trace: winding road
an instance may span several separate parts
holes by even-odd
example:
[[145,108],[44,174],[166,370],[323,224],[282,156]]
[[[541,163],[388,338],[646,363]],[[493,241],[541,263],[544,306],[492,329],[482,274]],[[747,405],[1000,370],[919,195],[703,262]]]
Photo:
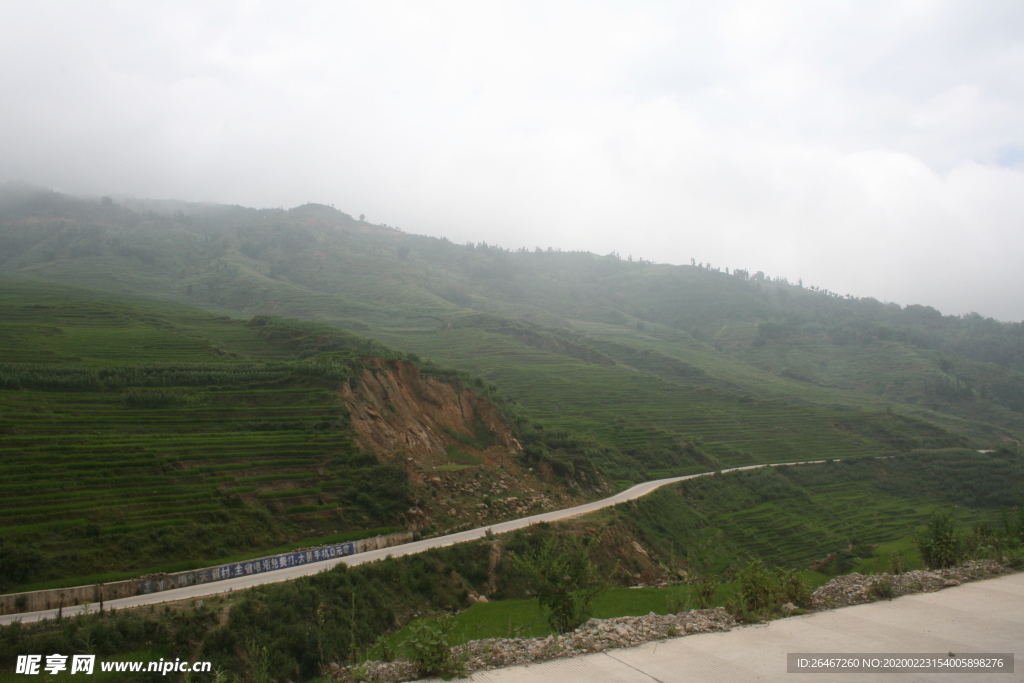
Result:
[[[715,473],[708,472],[644,482],[607,498],[577,506],[499,523],[479,528],[343,557],[274,571],[190,586],[160,592],[104,601],[104,609],[120,609],[182,600],[195,599],[265,584],[286,581],[328,570],[341,563],[353,566],[386,558],[416,554],[428,550],[484,538],[488,533],[501,534],[542,522],[553,522],[579,516],[642,497],[661,487]],[[29,623],[57,616],[57,609],[17,614],[0,615],[0,624],[5,625],[17,621]],[[765,464],[723,469],[723,473],[771,467],[825,463],[826,459],[810,461]],[[64,608],[62,614],[68,616],[99,609],[99,603],[88,603]]]

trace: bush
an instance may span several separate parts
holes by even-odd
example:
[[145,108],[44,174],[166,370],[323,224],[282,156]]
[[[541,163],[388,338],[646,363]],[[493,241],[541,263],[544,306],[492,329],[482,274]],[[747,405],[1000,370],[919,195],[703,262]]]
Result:
[[714,606],[714,599],[719,585],[717,580],[711,576],[706,576],[698,583],[696,592],[697,596],[697,602],[700,609],[706,609]]
[[560,543],[548,536],[538,549],[517,559],[518,568],[528,577],[540,604],[548,613],[548,622],[559,634],[574,630],[588,619],[594,597],[606,589],[606,585],[597,572],[589,556],[589,547],[593,543],[586,543],[577,536]]
[[759,615],[766,614],[781,605],[782,594],[775,576],[760,560],[755,560],[739,572],[736,582],[737,586],[737,596],[741,610]]
[[806,604],[810,596],[810,589],[796,570],[770,570],[759,560],[754,560],[737,574],[736,581],[737,591],[726,606],[741,620],[748,623],[758,622],[779,612],[784,603]]
[[877,600],[891,600],[896,597],[895,587],[891,580],[877,580],[870,586],[869,595]]
[[410,627],[411,635],[404,643],[410,660],[415,664],[423,675],[449,677],[460,674],[464,669],[463,662],[454,656],[450,640],[450,633],[455,621],[449,614],[444,616],[425,619]]
[[908,568],[906,557],[902,552],[894,552],[889,554],[890,564],[890,572],[895,575],[899,575],[905,573]]
[[937,569],[956,565],[963,558],[964,542],[960,531],[959,524],[952,511],[940,511],[935,513],[927,525],[915,535],[915,541],[921,557],[928,568]]
[[810,600],[811,592],[810,588],[800,573],[795,570],[783,570],[777,573],[783,600],[791,602],[797,605],[805,605]]

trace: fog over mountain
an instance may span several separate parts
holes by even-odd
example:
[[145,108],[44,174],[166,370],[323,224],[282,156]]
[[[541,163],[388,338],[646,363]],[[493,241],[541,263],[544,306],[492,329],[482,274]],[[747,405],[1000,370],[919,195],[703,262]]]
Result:
[[1024,315],[1018,272],[1024,241],[1024,5],[1018,2],[714,3],[523,2],[515,3],[245,3],[223,2],[77,3],[57,2],[0,5],[0,182],[18,180],[73,194],[118,195],[289,207],[315,200],[411,232],[517,247],[551,246],[675,263],[701,262],[781,276],[845,293],[1020,321]]

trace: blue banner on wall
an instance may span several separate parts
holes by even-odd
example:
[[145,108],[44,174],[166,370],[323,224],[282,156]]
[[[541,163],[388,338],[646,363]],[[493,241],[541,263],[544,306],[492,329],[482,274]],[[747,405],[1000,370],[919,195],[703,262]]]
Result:
[[260,558],[177,574],[161,579],[145,579],[140,586],[140,592],[144,594],[197,583],[205,583],[267,572],[351,555],[355,553],[355,543],[343,543],[268,557]]

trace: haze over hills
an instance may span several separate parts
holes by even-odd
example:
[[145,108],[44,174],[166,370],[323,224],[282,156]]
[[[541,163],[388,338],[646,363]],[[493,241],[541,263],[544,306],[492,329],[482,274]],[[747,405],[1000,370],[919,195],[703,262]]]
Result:
[[[970,439],[977,447],[995,447],[1024,435],[1024,323],[1003,323],[976,315],[947,317],[929,306],[887,304],[871,299],[848,298],[744,271],[729,273],[707,266],[671,266],[580,252],[508,250],[483,244],[460,245],[361,221],[328,206],[311,204],[285,210],[133,200],[84,200],[49,192],[7,186],[0,211],[0,272],[8,276],[66,283],[184,303],[235,316],[271,314],[323,321],[483,376],[496,383],[532,415],[559,424],[570,418],[579,429],[612,446],[631,447],[651,428],[667,443],[698,438],[722,444],[718,455],[746,447],[716,423],[690,422],[663,407],[667,404],[708,406],[719,400],[769,401],[775,406],[833,409],[839,405],[919,417]],[[595,406],[590,386],[612,391]]]

